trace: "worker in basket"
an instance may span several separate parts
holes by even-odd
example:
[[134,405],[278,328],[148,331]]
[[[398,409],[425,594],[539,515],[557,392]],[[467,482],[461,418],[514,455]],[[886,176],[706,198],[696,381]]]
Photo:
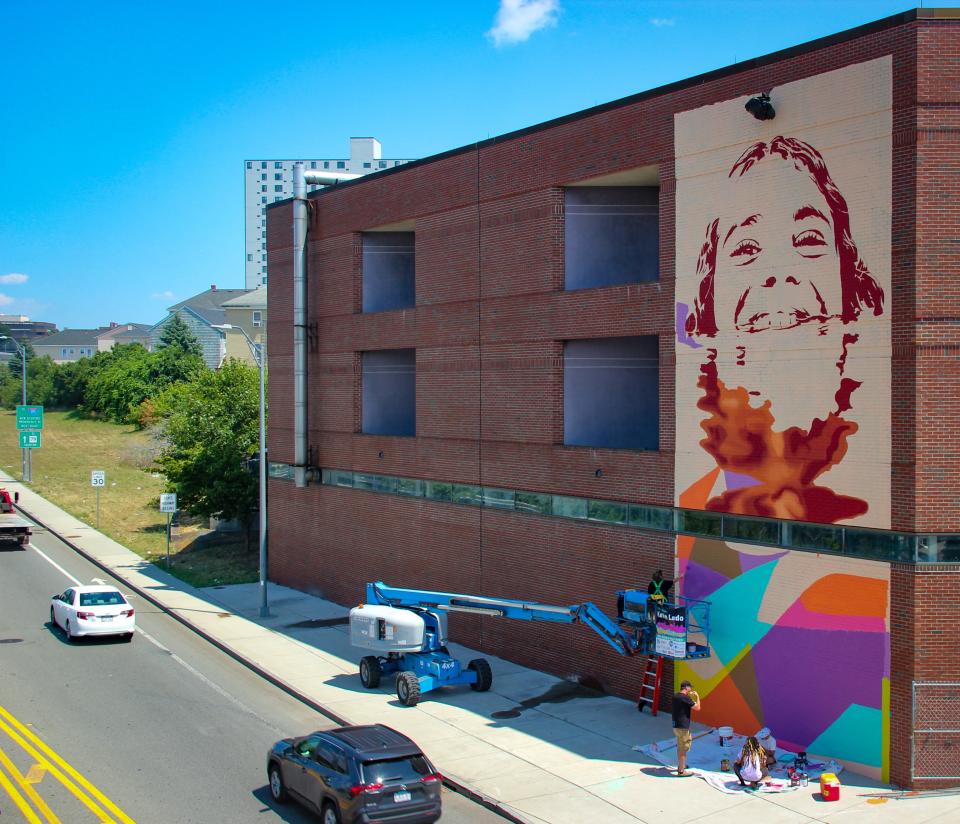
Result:
[[652,623],[655,619],[655,610],[657,605],[666,604],[669,599],[668,597],[674,581],[664,578],[662,570],[657,570],[653,575],[647,589],[648,597],[648,617]]

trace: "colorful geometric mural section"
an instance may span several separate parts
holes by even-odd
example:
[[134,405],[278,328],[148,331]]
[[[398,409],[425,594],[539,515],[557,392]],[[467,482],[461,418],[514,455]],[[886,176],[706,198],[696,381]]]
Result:
[[731,725],[741,734],[754,734],[761,726],[769,726],[782,747],[836,758],[857,771],[886,781],[888,769],[886,705],[889,681],[889,570],[885,564],[682,537],[677,542],[679,584],[683,595],[711,602],[711,658],[700,661],[678,663],[676,677],[693,681],[703,701],[698,720],[708,725]]

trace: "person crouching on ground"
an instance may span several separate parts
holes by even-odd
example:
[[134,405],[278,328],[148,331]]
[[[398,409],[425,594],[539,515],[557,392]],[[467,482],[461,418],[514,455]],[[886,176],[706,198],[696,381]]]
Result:
[[774,767],[777,762],[776,752],[777,746],[777,741],[772,735],[769,727],[764,727],[756,733],[756,738],[765,752],[766,758],[766,766],[770,768]]
[[692,737],[690,729],[692,711],[699,711],[701,707],[699,695],[693,690],[691,681],[685,680],[680,683],[680,691],[674,694],[672,702],[672,718],[673,730],[677,744],[678,759],[677,776],[691,775],[686,770],[687,755],[692,743]]
[[741,786],[745,786],[749,783],[752,788],[756,789],[761,781],[769,775],[767,768],[767,754],[763,747],[755,736],[751,736],[745,741],[738,759],[734,763],[734,770],[739,780]]

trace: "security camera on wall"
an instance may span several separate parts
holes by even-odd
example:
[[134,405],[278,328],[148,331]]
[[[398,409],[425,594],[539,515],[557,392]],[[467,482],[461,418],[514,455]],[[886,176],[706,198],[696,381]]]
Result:
[[770,100],[770,96],[767,92],[751,98],[745,103],[745,109],[758,120],[771,120],[775,118],[776,114],[775,110]]

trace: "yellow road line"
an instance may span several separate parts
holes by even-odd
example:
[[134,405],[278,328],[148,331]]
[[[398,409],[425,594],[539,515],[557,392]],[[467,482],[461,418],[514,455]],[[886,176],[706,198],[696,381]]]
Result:
[[[60,820],[52,811],[46,802],[39,794],[33,786],[28,777],[23,776],[6,753],[0,747],[0,763],[10,774],[13,778],[22,788],[30,799],[39,810],[49,824],[60,824]],[[33,765],[29,770],[32,774],[38,765]]]
[[[135,822],[75,769],[4,708],[0,706],[0,728],[4,731],[63,784],[76,797],[103,821],[111,821],[111,815],[122,824],[135,824]],[[92,799],[99,802],[110,814],[106,814]],[[81,792],[74,782],[82,787],[90,797]]]
[[43,824],[36,814],[6,775],[0,769],[0,788],[3,788],[23,814],[29,824]]
[[10,738],[48,770],[68,790],[92,812],[100,822],[109,822],[113,820],[61,771],[52,764],[12,728],[0,718],[0,731],[5,732]]

